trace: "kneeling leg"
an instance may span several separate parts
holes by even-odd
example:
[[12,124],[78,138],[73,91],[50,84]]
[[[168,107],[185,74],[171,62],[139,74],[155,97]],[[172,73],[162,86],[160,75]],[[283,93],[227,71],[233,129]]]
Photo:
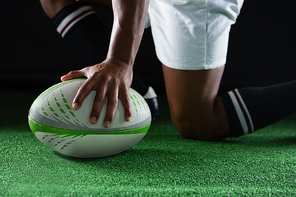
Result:
[[229,128],[227,118],[221,98],[217,96],[218,91],[224,68],[224,66],[210,70],[193,70],[195,71],[173,69],[163,65],[163,70],[167,95],[171,113],[172,121],[182,137],[190,139],[211,141],[214,140],[220,140],[229,136]]

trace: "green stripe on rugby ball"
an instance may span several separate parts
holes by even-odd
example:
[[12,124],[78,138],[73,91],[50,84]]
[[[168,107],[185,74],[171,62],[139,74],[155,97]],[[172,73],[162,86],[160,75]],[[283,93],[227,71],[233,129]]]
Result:
[[72,130],[57,128],[52,127],[38,123],[31,119],[29,119],[29,125],[33,133],[35,134],[36,131],[44,132],[59,135],[65,135],[65,137],[76,136],[84,136],[90,134],[94,135],[95,134],[102,134],[113,135],[132,134],[136,134],[145,133],[149,130],[151,123],[150,123],[147,125],[140,128],[132,129],[128,130],[110,131],[94,131],[76,130]]

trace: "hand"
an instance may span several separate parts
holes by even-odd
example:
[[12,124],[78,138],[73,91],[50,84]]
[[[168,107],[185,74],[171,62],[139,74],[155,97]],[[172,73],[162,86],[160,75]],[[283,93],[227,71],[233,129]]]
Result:
[[93,90],[97,91],[94,101],[92,111],[89,118],[91,123],[94,124],[97,122],[102,106],[105,100],[106,96],[108,97],[107,110],[106,115],[104,119],[103,125],[106,127],[110,127],[112,123],[117,106],[119,97],[125,109],[125,120],[129,121],[131,117],[131,113],[129,96],[128,91],[132,81],[132,67],[120,61],[110,60],[106,60],[99,64],[92,66],[86,67],[80,70],[70,72],[66,75],[61,77],[61,81],[65,81],[77,78],[87,77],[86,82],[81,86],[76,95],[73,101],[72,107],[76,110],[80,108],[84,100],[89,93]]

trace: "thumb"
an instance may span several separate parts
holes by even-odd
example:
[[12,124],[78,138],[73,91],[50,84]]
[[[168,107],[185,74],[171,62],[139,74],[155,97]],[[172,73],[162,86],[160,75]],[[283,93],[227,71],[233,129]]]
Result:
[[72,71],[65,75],[61,77],[61,81],[64,81],[62,82],[78,78],[81,78],[86,77],[84,72],[82,70],[78,70],[76,71]]

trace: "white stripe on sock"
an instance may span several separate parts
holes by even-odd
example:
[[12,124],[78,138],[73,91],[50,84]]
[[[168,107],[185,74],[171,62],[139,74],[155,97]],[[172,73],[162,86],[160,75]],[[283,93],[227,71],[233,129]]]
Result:
[[84,6],[80,8],[73,12],[63,19],[63,20],[59,25],[57,28],[57,30],[61,35],[63,38],[71,28],[74,25],[79,21],[89,15],[95,13],[91,6]]
[[244,102],[244,101],[241,96],[238,90],[237,89],[233,90],[236,92],[241,102],[248,117],[250,123],[251,129],[252,130],[249,132],[254,132],[254,127],[252,119],[247,107]]
[[[231,99],[234,106],[240,122],[243,130],[244,131],[244,135],[251,133],[254,131],[253,123],[251,117],[245,104],[242,98],[237,89],[234,89],[235,93],[232,91],[228,93]],[[247,120],[250,124],[250,129],[249,131]],[[244,115],[244,111],[245,113],[247,115]],[[235,95],[236,92],[237,98]],[[240,107],[242,106],[242,108]],[[237,100],[238,99],[240,100]],[[241,106],[240,105],[241,103]]]

